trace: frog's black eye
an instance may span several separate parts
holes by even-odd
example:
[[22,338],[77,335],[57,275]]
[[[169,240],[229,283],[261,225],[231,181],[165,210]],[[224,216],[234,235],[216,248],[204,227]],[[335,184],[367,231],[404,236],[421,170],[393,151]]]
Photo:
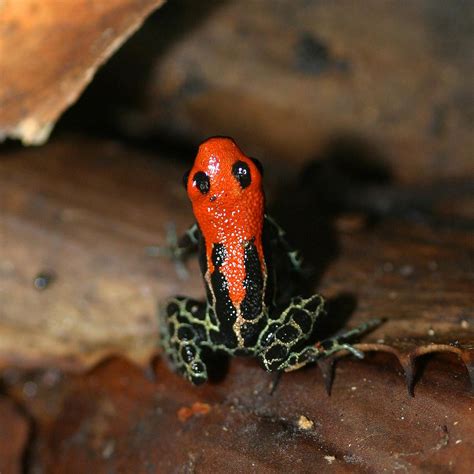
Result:
[[182,181],[182,182],[185,189],[187,190],[187,185],[190,172],[190,170],[187,170],[183,176]]
[[236,178],[240,185],[243,189],[247,187],[251,184],[251,177],[250,170],[248,166],[244,161],[238,161],[233,164],[232,169],[232,175]]
[[195,174],[193,178],[193,182],[200,192],[204,195],[208,193],[210,189],[210,182],[209,178],[206,173],[200,171]]
[[263,165],[261,163],[258,159],[254,158],[250,158],[255,165],[259,171],[261,176],[263,177],[264,173]]

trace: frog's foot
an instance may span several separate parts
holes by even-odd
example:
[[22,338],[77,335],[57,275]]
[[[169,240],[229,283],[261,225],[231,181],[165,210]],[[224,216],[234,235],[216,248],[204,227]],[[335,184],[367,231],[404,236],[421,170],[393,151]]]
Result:
[[258,357],[267,371],[277,371],[286,370],[287,367],[298,363],[298,358],[305,341],[310,337],[313,332],[315,322],[319,316],[324,313],[324,299],[319,295],[314,295],[308,299],[298,298],[294,298],[289,305],[277,320],[271,320],[267,329],[263,331],[259,343],[262,348],[258,355]]
[[160,335],[161,345],[169,360],[173,368],[191,382],[196,385],[203,383],[208,380],[207,368],[202,359],[202,342],[205,336],[205,332],[203,322],[205,315],[205,304],[194,300],[182,297],[177,297],[170,300],[166,305],[164,311],[160,311]]
[[364,354],[353,346],[349,344],[349,341],[354,340],[366,333],[371,331],[382,324],[383,320],[381,319],[372,319],[350,330],[344,331],[332,337],[319,342],[314,346],[319,352],[315,360],[329,356],[339,351],[346,350],[355,356],[360,359],[364,359]]
[[350,340],[356,339],[365,333],[370,331],[381,324],[383,320],[377,319],[373,319],[355,328],[319,342],[315,345],[304,348],[298,351],[292,351],[285,360],[280,361],[280,364],[276,370],[289,372],[302,367],[309,363],[315,362],[319,359],[324,358],[341,351],[346,350],[355,356],[360,359],[364,358],[364,354],[349,343]]

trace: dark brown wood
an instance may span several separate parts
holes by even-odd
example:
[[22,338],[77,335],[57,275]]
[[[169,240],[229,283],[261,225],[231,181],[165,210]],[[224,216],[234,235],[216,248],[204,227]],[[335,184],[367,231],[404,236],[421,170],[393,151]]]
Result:
[[[230,468],[235,472],[372,472],[404,470],[411,472],[470,472],[473,459],[474,416],[466,378],[458,365],[451,361],[441,362],[427,369],[427,376],[420,385],[414,400],[406,394],[403,380],[390,360],[344,361],[339,363],[333,392],[330,398],[325,392],[321,375],[315,368],[283,375],[275,391],[271,392],[274,376],[266,373],[253,361],[233,361],[223,381],[198,388],[192,387],[160,363],[157,368],[157,383],[148,382],[141,372],[123,361],[115,360],[104,365],[74,383],[59,415],[45,435],[45,463],[52,472],[82,472],[86,469],[143,472],[182,472],[187,470],[225,472]],[[196,403],[205,404],[206,410],[183,420],[181,410],[192,408]]]
[[[174,265],[167,260],[147,257],[146,247],[164,241],[167,224],[176,222],[182,230],[191,218],[186,207],[186,198],[180,185],[180,171],[139,157],[113,143],[90,143],[82,139],[77,141],[58,143],[42,149],[4,153],[0,165],[2,252],[0,258],[2,297],[0,312],[0,365],[17,365],[27,367],[54,365],[71,370],[89,367],[105,356],[114,353],[124,353],[134,360],[146,363],[155,349],[157,340],[156,305],[158,301],[177,292],[182,284],[176,276]],[[41,291],[35,287],[34,280],[42,271],[54,274],[50,285]],[[199,291],[199,281],[197,277],[189,286],[191,291]]]

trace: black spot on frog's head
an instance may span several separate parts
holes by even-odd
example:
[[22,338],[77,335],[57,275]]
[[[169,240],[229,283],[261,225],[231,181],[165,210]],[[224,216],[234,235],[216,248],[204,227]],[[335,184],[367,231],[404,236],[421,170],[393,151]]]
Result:
[[262,182],[261,165],[255,160],[246,156],[237,146],[232,139],[224,137],[213,137],[201,144],[192,169],[186,182],[188,195],[193,205],[193,211],[201,216],[201,229],[205,230],[207,216],[219,218],[223,209],[233,209],[237,204],[242,203],[243,197],[253,208],[248,212],[261,213],[264,204]]
[[[252,183],[254,177],[253,173],[261,175],[259,177],[260,180],[263,176],[263,168],[261,163],[257,159],[253,158],[246,158],[251,162],[246,162],[242,160],[236,161],[232,166],[232,174],[239,184],[242,189],[248,188]],[[253,171],[251,170],[252,162],[254,166]]]
[[247,188],[251,183],[252,178],[250,170],[248,164],[243,161],[239,160],[233,164],[232,169],[232,174],[243,189]]
[[202,171],[199,171],[193,175],[193,183],[200,193],[204,195],[209,193],[211,186],[209,177],[206,173]]

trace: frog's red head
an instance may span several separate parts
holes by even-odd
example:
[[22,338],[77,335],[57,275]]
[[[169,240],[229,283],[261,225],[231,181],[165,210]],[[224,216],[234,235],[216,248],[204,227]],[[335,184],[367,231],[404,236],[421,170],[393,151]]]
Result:
[[199,206],[215,208],[231,207],[236,203],[249,199],[262,193],[262,169],[259,162],[244,155],[232,139],[221,137],[215,137],[207,140],[201,144],[192,169],[184,176],[184,183],[193,206]]
[[224,220],[230,219],[237,220],[246,219],[240,223],[244,226],[250,224],[245,217],[255,216],[263,213],[264,200],[262,186],[262,168],[258,161],[247,157],[230,138],[216,137],[207,140],[201,144],[192,169],[184,176],[184,183],[193,206],[194,213],[202,230],[206,233],[205,225],[213,223],[218,226]]
[[216,137],[207,140],[201,144],[192,169],[184,177],[184,183],[193,206],[194,214],[206,241],[209,269],[213,272],[214,266],[211,260],[212,245],[218,243],[224,244],[228,253],[228,258],[223,265],[223,273],[227,275],[230,286],[237,286],[229,289],[232,297],[239,301],[246,291],[236,289],[241,287],[245,273],[245,269],[240,268],[235,275],[231,275],[231,267],[242,267],[243,257],[242,253],[244,243],[253,239],[260,255],[262,251],[261,243],[264,209],[264,196],[262,186],[262,168],[258,161],[247,157],[230,138]]

